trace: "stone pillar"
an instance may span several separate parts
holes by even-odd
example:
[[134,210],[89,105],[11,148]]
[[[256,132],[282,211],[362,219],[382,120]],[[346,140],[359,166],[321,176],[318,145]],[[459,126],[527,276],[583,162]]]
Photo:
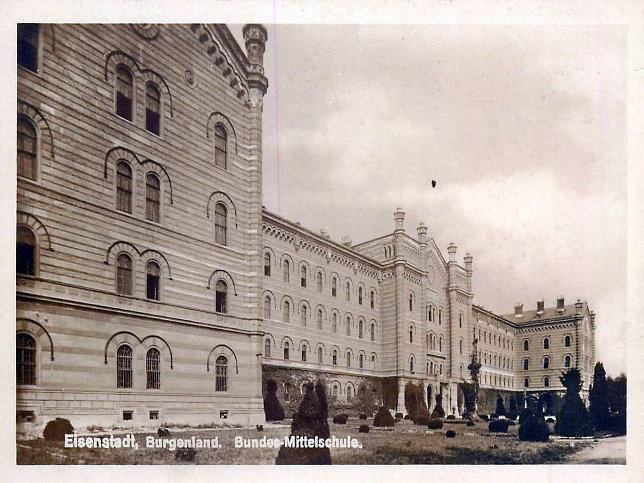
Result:
[[403,413],[403,416],[407,414],[405,403],[405,390],[406,380],[403,378],[398,378],[398,391],[397,412]]

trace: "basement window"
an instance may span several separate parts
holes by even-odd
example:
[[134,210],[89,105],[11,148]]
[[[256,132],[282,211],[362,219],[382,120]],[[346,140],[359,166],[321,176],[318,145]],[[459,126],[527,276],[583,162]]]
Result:
[[149,414],[149,419],[152,420],[158,420],[159,418],[159,411],[157,410],[155,411],[150,411]]
[[228,419],[228,415],[229,411],[227,410],[220,410],[220,419]]
[[133,411],[129,410],[127,411],[123,411],[122,413],[122,417],[124,421],[131,421],[133,418]]

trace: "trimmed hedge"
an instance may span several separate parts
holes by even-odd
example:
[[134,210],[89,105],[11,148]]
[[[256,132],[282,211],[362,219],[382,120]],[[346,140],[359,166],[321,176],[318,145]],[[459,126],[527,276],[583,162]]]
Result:
[[446,418],[446,419],[451,420],[457,419],[456,418],[456,416],[454,415],[448,415]]
[[517,419],[518,415],[517,413],[509,412],[507,413],[506,414],[506,418],[511,419],[509,420],[515,421]]
[[333,423],[336,424],[346,424],[348,420],[348,415],[346,414],[339,414],[333,417]]
[[359,415],[359,419],[365,420],[366,418],[367,420],[367,415],[363,413]]
[[472,419],[468,419],[466,425],[469,426],[475,426],[475,424],[473,420]]
[[520,425],[518,433],[520,441],[538,441],[545,442],[549,441],[550,433],[548,426],[543,418],[544,416],[535,414],[532,410],[528,409],[521,412]]
[[430,419],[427,424],[428,429],[441,429],[443,426],[443,421],[440,419]]
[[403,419],[403,414],[399,412],[398,412],[396,413],[395,414],[395,418],[398,419]]
[[48,441],[64,441],[66,434],[71,434],[75,431],[69,420],[62,418],[57,418],[48,422],[44,430],[43,435],[44,439]]
[[157,433],[159,437],[169,437],[171,434],[168,428],[160,427],[159,429],[158,427]]
[[454,438],[456,436],[456,432],[453,430],[448,430],[446,433],[446,437],[449,438]]
[[394,426],[395,421],[388,410],[384,406],[379,409],[374,418],[373,426],[378,427],[390,427]]
[[501,420],[493,420],[489,422],[488,429],[491,432],[507,432],[509,424],[508,420],[503,419]]
[[362,433],[369,433],[370,429],[371,428],[367,425],[361,425],[359,428],[359,432]]
[[285,412],[276,394],[277,390],[277,383],[273,380],[269,380],[267,384],[267,395],[264,399],[264,408],[266,421],[281,421],[285,419]]
[[481,419],[483,421],[488,421],[489,419],[490,418],[486,415],[484,414],[480,414],[482,415],[479,415],[479,419]]

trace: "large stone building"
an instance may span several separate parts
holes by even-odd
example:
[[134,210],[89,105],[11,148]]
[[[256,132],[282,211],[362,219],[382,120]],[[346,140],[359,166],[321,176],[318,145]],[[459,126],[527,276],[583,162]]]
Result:
[[404,387],[410,381],[422,386],[431,407],[440,392],[446,412],[458,414],[463,408],[458,385],[470,378],[467,368],[473,349],[482,363],[481,387],[500,392],[522,391],[525,379],[530,388],[558,388],[557,372],[566,366],[581,368],[587,385],[594,360],[594,317],[585,303],[529,312],[500,316],[472,304],[472,255],[457,261],[457,246],[449,245],[447,260],[422,223],[413,238],[405,229],[403,210],[395,211],[393,232],[362,244],[339,243],[262,209],[262,100],[268,86],[262,65],[267,32],[261,25],[244,26],[245,54],[224,25],[59,25],[20,25],[18,29],[17,170],[17,276],[16,280],[17,412],[18,430],[31,430],[58,416],[69,418],[75,426],[145,424],[158,422],[255,424],[263,421],[262,382],[279,381],[278,394],[287,407],[298,399],[303,380],[322,377],[335,404],[348,404],[365,390],[392,409],[404,412]]

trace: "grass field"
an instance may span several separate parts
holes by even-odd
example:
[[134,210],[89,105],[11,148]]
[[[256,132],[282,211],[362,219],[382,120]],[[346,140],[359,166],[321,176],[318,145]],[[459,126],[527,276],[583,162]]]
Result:
[[[510,427],[507,434],[489,433],[486,422],[479,422],[473,427],[468,427],[463,424],[445,424],[441,430],[428,430],[423,426],[416,426],[408,421],[397,423],[393,431],[378,430],[372,427],[368,434],[358,432],[359,425],[367,423],[371,426],[372,420],[350,419],[346,425],[337,425],[330,423],[332,435],[338,438],[349,436],[355,438],[362,444],[362,448],[331,448],[332,464],[537,464],[564,463],[566,456],[586,446],[587,442],[560,440],[547,443],[519,442],[517,436],[518,426]],[[42,439],[17,442],[17,464],[106,464],[110,465],[165,464],[187,464],[175,460],[175,452],[167,449],[145,448],[145,437],[154,433],[139,433],[135,435],[140,449],[94,449],[64,448],[62,443],[47,442]],[[254,429],[235,428],[215,429],[185,429],[171,428],[171,438],[219,438],[220,449],[198,449],[193,464],[274,464],[278,448],[234,448],[234,436],[249,438],[283,438],[291,433],[287,425],[274,425],[266,424],[262,433]],[[454,429],[457,434],[455,438],[446,438],[445,433],[447,429]]]

